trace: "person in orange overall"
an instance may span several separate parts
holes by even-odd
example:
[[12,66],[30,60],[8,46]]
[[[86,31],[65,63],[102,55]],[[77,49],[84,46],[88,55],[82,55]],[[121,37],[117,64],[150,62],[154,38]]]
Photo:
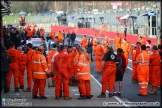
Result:
[[34,37],[36,34],[36,27],[35,29],[36,25],[34,23],[31,28],[31,30]]
[[101,98],[106,98],[106,93],[105,95],[106,90],[107,82],[108,84],[109,98],[112,98],[113,96],[113,90],[115,82],[116,74],[116,70],[117,66],[116,65],[118,57],[114,52],[112,47],[108,46],[108,52],[103,56],[101,69],[103,70],[102,73],[102,82],[101,80],[102,86],[102,91],[100,95],[96,97]]
[[40,32],[40,36],[43,37],[44,37],[45,32],[44,28],[41,27]]
[[159,82],[160,80],[158,76],[161,70],[160,71],[161,68],[160,57],[157,46],[153,45],[152,49],[153,53],[154,54],[150,55],[149,62],[150,67],[150,71],[149,76],[151,77],[150,82],[152,86],[152,90],[149,92],[148,93],[148,94],[153,95],[157,94],[157,89],[159,85]]
[[121,42],[123,42],[121,46],[122,50],[123,48],[125,59],[126,57],[126,66],[128,66],[129,53],[131,49],[130,43],[127,42],[125,38],[121,40],[123,41]]
[[121,43],[122,41],[121,36],[120,38],[118,34],[117,33],[115,39],[114,37],[114,42],[116,50],[116,52],[118,48],[121,48]]
[[[51,72],[52,70],[51,64],[52,66],[51,61],[53,56],[57,51],[57,44],[54,43],[53,45],[53,49],[52,47],[51,50],[48,52],[46,57],[47,61],[48,68]],[[55,87],[55,78],[57,77],[53,76],[55,77],[51,77],[52,83],[53,84],[49,87]]]
[[[76,67],[75,64],[74,59],[76,55],[76,52],[73,51],[71,47],[68,47],[68,61],[67,59],[68,65],[69,79],[69,86],[73,86],[77,84],[73,81],[75,74]],[[72,80],[72,78],[73,78],[73,79]]]
[[102,44],[104,47],[104,54],[105,54],[107,50],[107,46],[112,44],[110,40],[109,38],[108,40],[108,36],[104,36],[106,37],[102,40]]
[[58,35],[58,39],[60,43],[62,43],[63,37],[63,35],[61,31],[59,31]]
[[27,32],[27,36],[30,37],[32,37],[32,32],[30,28],[28,28]]
[[136,59],[137,57],[140,53],[141,43],[139,42],[137,42],[135,47],[134,48],[133,47],[131,51],[132,59],[132,67],[133,65],[132,72],[132,82],[134,83],[138,82],[137,79],[138,79],[137,76],[137,70],[138,64],[136,63]]
[[54,38],[54,42],[56,42],[58,44],[59,43],[58,36],[57,36],[55,37]]
[[61,86],[62,82],[63,84],[63,89],[64,99],[67,100],[71,99],[71,97],[69,97],[69,84],[68,86],[69,80],[69,75],[67,65],[68,65],[67,63],[68,55],[63,52],[64,47],[62,44],[59,48],[59,55],[58,53],[55,57],[54,63],[54,67],[56,71],[54,72],[56,76],[56,83],[55,94],[56,98],[54,99],[59,100],[60,96],[60,92],[62,87]]
[[[33,97],[31,98],[35,99],[39,98],[40,99],[46,99],[48,98],[44,95],[45,91],[46,81],[47,75],[50,75],[51,73],[49,69],[48,68],[45,56],[43,55],[44,51],[44,50],[43,46],[39,46],[38,49],[38,50],[34,56],[33,55],[32,64],[32,72],[33,76],[32,74],[34,80],[34,84],[32,92]],[[37,96],[38,90],[39,88],[39,96]]]
[[142,45],[146,45],[146,41],[142,39],[142,36],[139,36],[138,38],[138,42],[142,43],[140,44]]
[[15,92],[19,92],[18,86],[19,84],[19,78],[18,80],[19,74],[19,64],[20,60],[19,62],[20,57],[19,54],[20,54],[18,50],[16,49],[15,48],[15,43],[11,41],[10,44],[10,49],[6,50],[6,52],[10,55],[12,59],[12,63],[9,64],[10,68],[10,70],[7,75],[7,83],[8,91],[10,91],[10,86],[11,82],[12,74],[14,74],[14,82]]
[[32,49],[32,45],[33,44],[29,43],[27,45],[28,52],[27,53],[27,66],[26,64],[27,70],[27,89],[23,90],[23,92],[31,92],[32,82],[32,58],[34,54],[35,56],[36,52]]
[[27,31],[29,26],[29,24],[27,22],[25,26],[25,31]]
[[96,54],[96,57],[95,55],[96,59],[96,67],[97,73],[101,73],[101,66],[102,58],[104,53],[104,49],[103,48],[100,44],[101,43],[97,42],[97,45],[95,49],[96,51],[95,50]]
[[81,92],[81,96],[78,98],[79,100],[88,99],[86,98],[91,99],[92,95],[91,96],[91,91],[90,78],[91,80],[90,71],[90,64],[91,62],[89,58],[88,57],[88,53],[86,53],[86,49],[84,47],[80,47],[80,53],[79,60],[77,66],[77,71],[75,76],[78,81],[80,87],[78,88],[80,88],[79,92]]
[[80,45],[84,47],[85,49],[87,45],[87,40],[86,35],[84,35],[80,43]]
[[51,30],[50,34],[49,34],[52,39],[54,39],[55,35],[55,34],[54,30]]
[[27,60],[27,55],[23,53],[25,52],[22,51],[22,47],[19,46],[17,49],[18,49],[20,53],[19,60],[19,66],[20,74],[18,79],[19,79],[20,86],[19,89],[24,89],[24,74],[26,66]]
[[95,50],[96,51],[95,49],[97,45],[98,37],[97,39],[96,33],[93,38],[93,43],[92,41],[93,47],[94,55],[96,54]]
[[141,48],[141,53],[137,56],[136,61],[138,64],[137,75],[140,88],[140,93],[136,95],[141,96],[146,96],[148,91],[149,74],[149,56],[146,50],[146,46],[144,45],[142,45]]

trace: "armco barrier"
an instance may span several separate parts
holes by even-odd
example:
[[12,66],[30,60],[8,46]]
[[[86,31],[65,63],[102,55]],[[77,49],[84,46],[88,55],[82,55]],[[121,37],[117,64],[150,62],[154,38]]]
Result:
[[[107,36],[112,39],[114,39],[115,35],[116,37],[116,32],[102,31],[101,35],[100,36],[100,31],[98,30],[93,29],[89,28],[78,28],[76,32],[74,33],[84,35],[94,36],[95,33],[97,36],[103,37]],[[58,32],[64,30],[66,34],[69,30],[70,32],[75,31],[75,27],[60,26],[52,26],[51,29],[52,29],[56,32]],[[131,34],[127,34],[126,37],[128,42],[132,43],[130,44],[135,44],[138,40],[138,36],[136,35]],[[146,37],[143,36],[143,39],[146,40],[151,40],[151,44],[157,43],[157,39],[156,38],[152,38]],[[118,33],[121,38],[124,38],[124,33]]]

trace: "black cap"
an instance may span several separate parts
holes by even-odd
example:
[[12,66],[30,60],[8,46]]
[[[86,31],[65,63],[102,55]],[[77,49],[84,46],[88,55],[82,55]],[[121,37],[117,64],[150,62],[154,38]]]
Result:
[[64,49],[64,45],[61,45],[60,48],[60,50],[63,50]]
[[118,48],[117,51],[117,52],[121,53],[125,53],[124,52],[122,48]]

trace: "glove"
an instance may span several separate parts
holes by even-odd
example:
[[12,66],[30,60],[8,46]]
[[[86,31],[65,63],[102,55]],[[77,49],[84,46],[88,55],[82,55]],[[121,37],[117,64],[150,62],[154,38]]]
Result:
[[54,77],[54,72],[50,72],[49,75],[52,77]]
[[47,78],[50,78],[50,76],[51,75],[47,74]]

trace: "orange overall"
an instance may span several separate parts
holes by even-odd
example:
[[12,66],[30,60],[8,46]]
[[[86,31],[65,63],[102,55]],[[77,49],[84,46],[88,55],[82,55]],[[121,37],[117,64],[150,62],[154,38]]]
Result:
[[137,71],[138,63],[136,63],[136,59],[137,57],[140,53],[140,47],[139,49],[136,45],[133,49],[132,47],[131,53],[132,57],[132,67],[133,65],[132,72],[132,80],[136,80],[136,82],[138,78],[137,77]]
[[50,33],[51,38],[54,39],[55,35],[55,33],[53,29]]
[[22,52],[20,52],[19,61],[20,61],[19,64],[19,68],[20,72],[19,79],[20,87],[23,86],[24,86],[24,73],[27,61],[27,57],[26,54],[25,54]]
[[114,40],[114,42],[116,50],[121,47],[121,37],[115,37]]
[[40,36],[43,37],[44,37],[45,30],[43,29],[45,28],[41,28],[39,32],[40,32]]
[[[47,60],[48,69],[51,71],[51,62],[53,55],[58,51],[56,50],[50,50],[48,53],[46,58]],[[50,80],[55,80],[55,76],[50,78],[52,79]]]
[[56,97],[60,97],[60,92],[62,87],[61,86],[63,82],[63,91],[64,97],[69,97],[69,84],[68,86],[69,80],[69,75],[68,71],[67,64],[68,55],[66,54],[62,51],[63,52],[61,52],[57,55],[55,56],[54,67],[56,71],[55,73],[56,77],[56,82],[55,95]]
[[111,94],[113,91],[114,83],[115,83],[116,69],[116,63],[114,62],[108,61],[104,63],[104,66],[102,74],[102,83],[101,81],[102,85],[102,92],[104,92],[105,94],[106,90],[106,86],[108,82],[108,90]]
[[61,33],[58,34],[58,39],[61,44],[63,39],[63,34]]
[[81,96],[91,96],[91,92],[90,81],[91,78],[90,73],[90,62],[91,62],[88,58],[87,56],[89,55],[83,52],[82,53],[79,58],[79,61],[77,67],[76,80],[77,78],[79,85],[78,83],[79,87],[78,86],[79,90],[80,94],[81,92]]
[[71,52],[68,56],[68,61],[67,59],[68,65],[69,79],[69,83],[72,83],[72,81],[71,77],[74,76],[75,76],[75,72],[76,68],[75,64],[74,59],[76,55],[76,52]]
[[87,41],[86,37],[83,37],[80,43],[80,45],[82,45],[85,49],[87,45]]
[[102,46],[98,44],[96,47],[95,51],[96,49],[95,53],[96,52],[95,58],[96,56],[96,68],[97,72],[101,72],[101,67],[102,57],[104,53],[104,50]]
[[36,52],[33,50],[31,49],[33,48],[29,49],[29,51],[27,53],[27,79],[28,87],[26,88],[31,89],[32,85],[32,58],[34,54],[35,56]]
[[157,87],[161,84],[158,83],[160,83],[160,79],[159,76],[158,76],[161,70],[159,69],[161,69],[160,56],[158,51],[154,52],[150,57],[150,63],[149,61],[150,65],[149,63],[150,67],[150,75],[149,73],[150,79],[149,80],[152,86]]
[[138,80],[140,88],[140,94],[145,95],[147,95],[148,86],[149,78],[149,56],[147,52],[148,51],[142,50],[140,54],[138,55],[136,59],[138,63],[138,67],[137,72]]
[[122,50],[123,48],[125,59],[126,57],[126,66],[128,66],[129,53],[131,49],[131,47],[129,43],[127,41],[125,44],[124,42],[121,46]]
[[19,73],[19,54],[20,54],[18,50],[13,48],[9,48],[11,49],[7,50],[7,53],[11,56],[12,60],[12,63],[9,64],[10,68],[10,70],[7,75],[7,87],[10,88],[11,81],[12,75],[13,73],[14,75],[14,87],[17,88],[18,88],[19,80],[18,81]]
[[37,96],[38,90],[39,88],[39,96],[44,96],[46,83],[47,74],[50,72],[48,69],[47,63],[45,57],[41,52],[37,52],[33,57],[32,62],[33,60],[32,65],[32,75],[34,80],[34,84],[32,94],[35,96]]

